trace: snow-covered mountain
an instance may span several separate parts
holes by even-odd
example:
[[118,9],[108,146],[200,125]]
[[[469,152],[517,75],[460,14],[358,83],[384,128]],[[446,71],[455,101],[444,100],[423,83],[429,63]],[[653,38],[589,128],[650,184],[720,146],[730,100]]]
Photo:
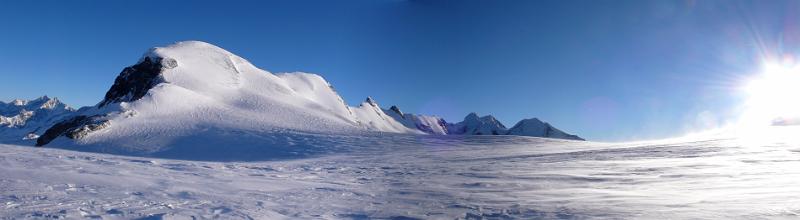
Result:
[[507,129],[504,125],[491,115],[480,117],[474,112],[467,115],[462,122],[460,122],[450,127],[450,133],[453,134],[478,135],[504,135],[507,133]]
[[37,137],[52,125],[68,117],[76,111],[56,98],[52,98],[47,96],[43,96],[32,100],[27,100],[17,99],[7,103],[0,101],[0,140],[3,143],[28,144],[33,144]]
[[455,124],[446,122],[443,118],[435,116],[420,115],[402,112],[397,106],[391,106],[390,109],[384,109],[384,112],[407,127],[414,128],[429,134],[450,135],[510,135],[554,138],[576,140],[585,140],[578,136],[566,133],[552,126],[548,123],[543,122],[536,118],[522,120],[509,130],[504,125],[491,115],[480,117],[475,113],[471,113],[466,116],[463,121]]
[[[502,135],[507,133],[505,126],[491,116],[479,117],[474,113],[467,116],[463,122],[451,124],[438,117],[402,113],[397,107],[382,109],[374,99],[368,98],[357,107],[348,106],[328,82],[319,75],[298,72],[274,74],[256,67],[246,60],[214,45],[197,41],[187,41],[149,50],[136,64],[123,69],[103,99],[95,106],[81,108],[71,116],[50,127],[37,141],[38,146],[46,145],[105,152],[114,151],[152,152],[196,150],[204,146],[262,146],[293,145],[287,133],[356,135],[365,133],[382,132],[413,134],[467,134]],[[539,134],[523,133],[517,134],[534,136]]]
[[408,128],[383,113],[375,101],[370,98],[358,107],[348,107],[327,81],[318,75],[305,73],[287,73],[275,74],[259,69],[244,59],[214,45],[196,41],[186,41],[165,47],[151,49],[135,65],[125,68],[120,74],[101,102],[94,106],[80,109],[76,116],[56,124],[38,139],[37,145],[44,145],[55,141],[57,146],[94,146],[141,151],[160,151],[167,147],[185,146],[189,147],[204,143],[215,142],[233,146],[240,144],[269,144],[263,139],[270,139],[283,132],[330,133],[351,134],[365,132],[384,132],[422,134],[417,130]]
[[561,139],[585,140],[575,135],[568,134],[550,125],[549,123],[543,122],[536,118],[531,119],[525,119],[520,121],[510,129],[508,131],[506,134],[511,135],[525,136],[544,137],[556,138]]
[[415,129],[431,134],[443,135],[450,134],[447,127],[452,126],[443,119],[439,117],[433,116],[419,115],[407,113],[403,113],[397,106],[391,106],[388,110],[384,109],[383,111],[397,121],[401,123],[406,127]]

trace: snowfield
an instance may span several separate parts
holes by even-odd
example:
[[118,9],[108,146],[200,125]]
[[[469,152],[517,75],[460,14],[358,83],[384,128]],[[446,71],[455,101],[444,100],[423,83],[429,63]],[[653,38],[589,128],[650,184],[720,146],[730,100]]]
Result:
[[[179,160],[79,152],[59,149],[0,145],[0,216],[7,218],[197,219],[210,218],[235,219],[477,219],[523,219],[542,218],[575,219],[594,218],[657,219],[795,218],[800,212],[800,143],[775,138],[754,140],[720,135],[663,141],[611,144],[511,136],[453,136],[385,134],[347,137],[338,135],[295,138],[299,146],[319,146],[276,149],[272,157],[261,157],[260,161],[227,162],[188,158]],[[326,140],[320,145],[313,141]]]

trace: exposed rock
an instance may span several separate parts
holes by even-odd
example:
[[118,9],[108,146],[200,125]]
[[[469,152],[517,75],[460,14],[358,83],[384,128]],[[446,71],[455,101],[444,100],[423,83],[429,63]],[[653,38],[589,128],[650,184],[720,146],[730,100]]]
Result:
[[405,117],[403,113],[398,107],[393,105],[393,106],[390,107],[391,112],[392,111],[398,115],[402,118],[406,118]]
[[42,146],[47,144],[58,137],[64,135],[71,139],[79,139],[84,137],[90,133],[90,132],[102,129],[110,125],[110,121],[103,119],[104,117],[99,115],[89,116],[80,115],[58,123],[54,125],[42,135],[37,140],[36,146]]
[[106,94],[104,100],[97,107],[102,107],[112,103],[136,101],[145,96],[149,90],[159,83],[164,81],[161,75],[162,68],[175,68],[178,64],[174,59],[153,57],[147,56],[142,61],[135,65],[125,68],[115,80],[115,82]]
[[374,107],[377,107],[378,105],[371,97],[367,97],[365,101],[365,102]]

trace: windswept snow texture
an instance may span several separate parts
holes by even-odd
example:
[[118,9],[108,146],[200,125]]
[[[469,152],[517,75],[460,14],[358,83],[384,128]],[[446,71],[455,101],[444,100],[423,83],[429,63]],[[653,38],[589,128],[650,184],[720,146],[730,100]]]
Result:
[[75,110],[57,99],[46,96],[31,100],[25,100],[17,99],[7,103],[0,101],[0,143],[9,143],[27,145],[33,145],[37,136],[42,134],[52,125],[74,114]]
[[665,141],[642,143],[605,144],[512,136],[490,136],[390,135],[350,137],[298,135],[293,139],[299,146],[325,140],[325,148],[284,148],[284,155],[297,155],[296,159],[276,158],[272,161],[227,163],[131,157],[7,145],[0,146],[0,218],[183,219],[223,218],[228,219],[493,219],[737,219],[796,218],[800,202],[800,142],[758,141],[717,137],[680,141]]

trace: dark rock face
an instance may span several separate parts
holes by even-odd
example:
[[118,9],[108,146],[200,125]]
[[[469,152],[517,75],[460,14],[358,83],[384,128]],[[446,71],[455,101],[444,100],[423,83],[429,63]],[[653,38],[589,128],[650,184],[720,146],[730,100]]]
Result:
[[145,57],[142,61],[135,65],[125,68],[115,80],[115,82],[106,94],[104,99],[97,107],[102,107],[111,103],[126,102],[134,101],[139,99],[146,95],[148,91],[163,80],[161,76],[162,68],[173,68],[177,66],[177,61],[169,58],[157,58]]
[[370,97],[367,97],[365,101],[365,102],[374,107],[377,107],[378,106],[377,102],[373,101],[375,100]]
[[97,115],[93,116],[86,116],[82,115],[57,123],[49,129],[40,137],[37,140],[36,146],[42,146],[47,144],[58,137],[64,135],[71,139],[79,139],[85,136],[89,133],[106,127],[111,123],[107,120],[104,120],[102,116]]
[[[110,89],[109,89],[104,98],[97,106],[99,108],[114,103],[135,101],[140,99],[146,95],[148,91],[158,84],[165,81],[161,75],[163,69],[169,69],[177,67],[178,64],[176,60],[169,58],[151,57],[147,56],[135,65],[125,68],[119,75]],[[102,115],[95,115],[91,116],[83,115],[79,115],[62,121],[54,125],[47,130],[37,140],[36,146],[42,146],[47,144],[58,137],[63,135],[71,139],[80,139],[92,132],[106,127],[111,123]]]
[[403,113],[398,107],[393,105],[393,106],[390,107],[390,110],[394,112],[400,116],[401,118],[405,119],[405,115]]

